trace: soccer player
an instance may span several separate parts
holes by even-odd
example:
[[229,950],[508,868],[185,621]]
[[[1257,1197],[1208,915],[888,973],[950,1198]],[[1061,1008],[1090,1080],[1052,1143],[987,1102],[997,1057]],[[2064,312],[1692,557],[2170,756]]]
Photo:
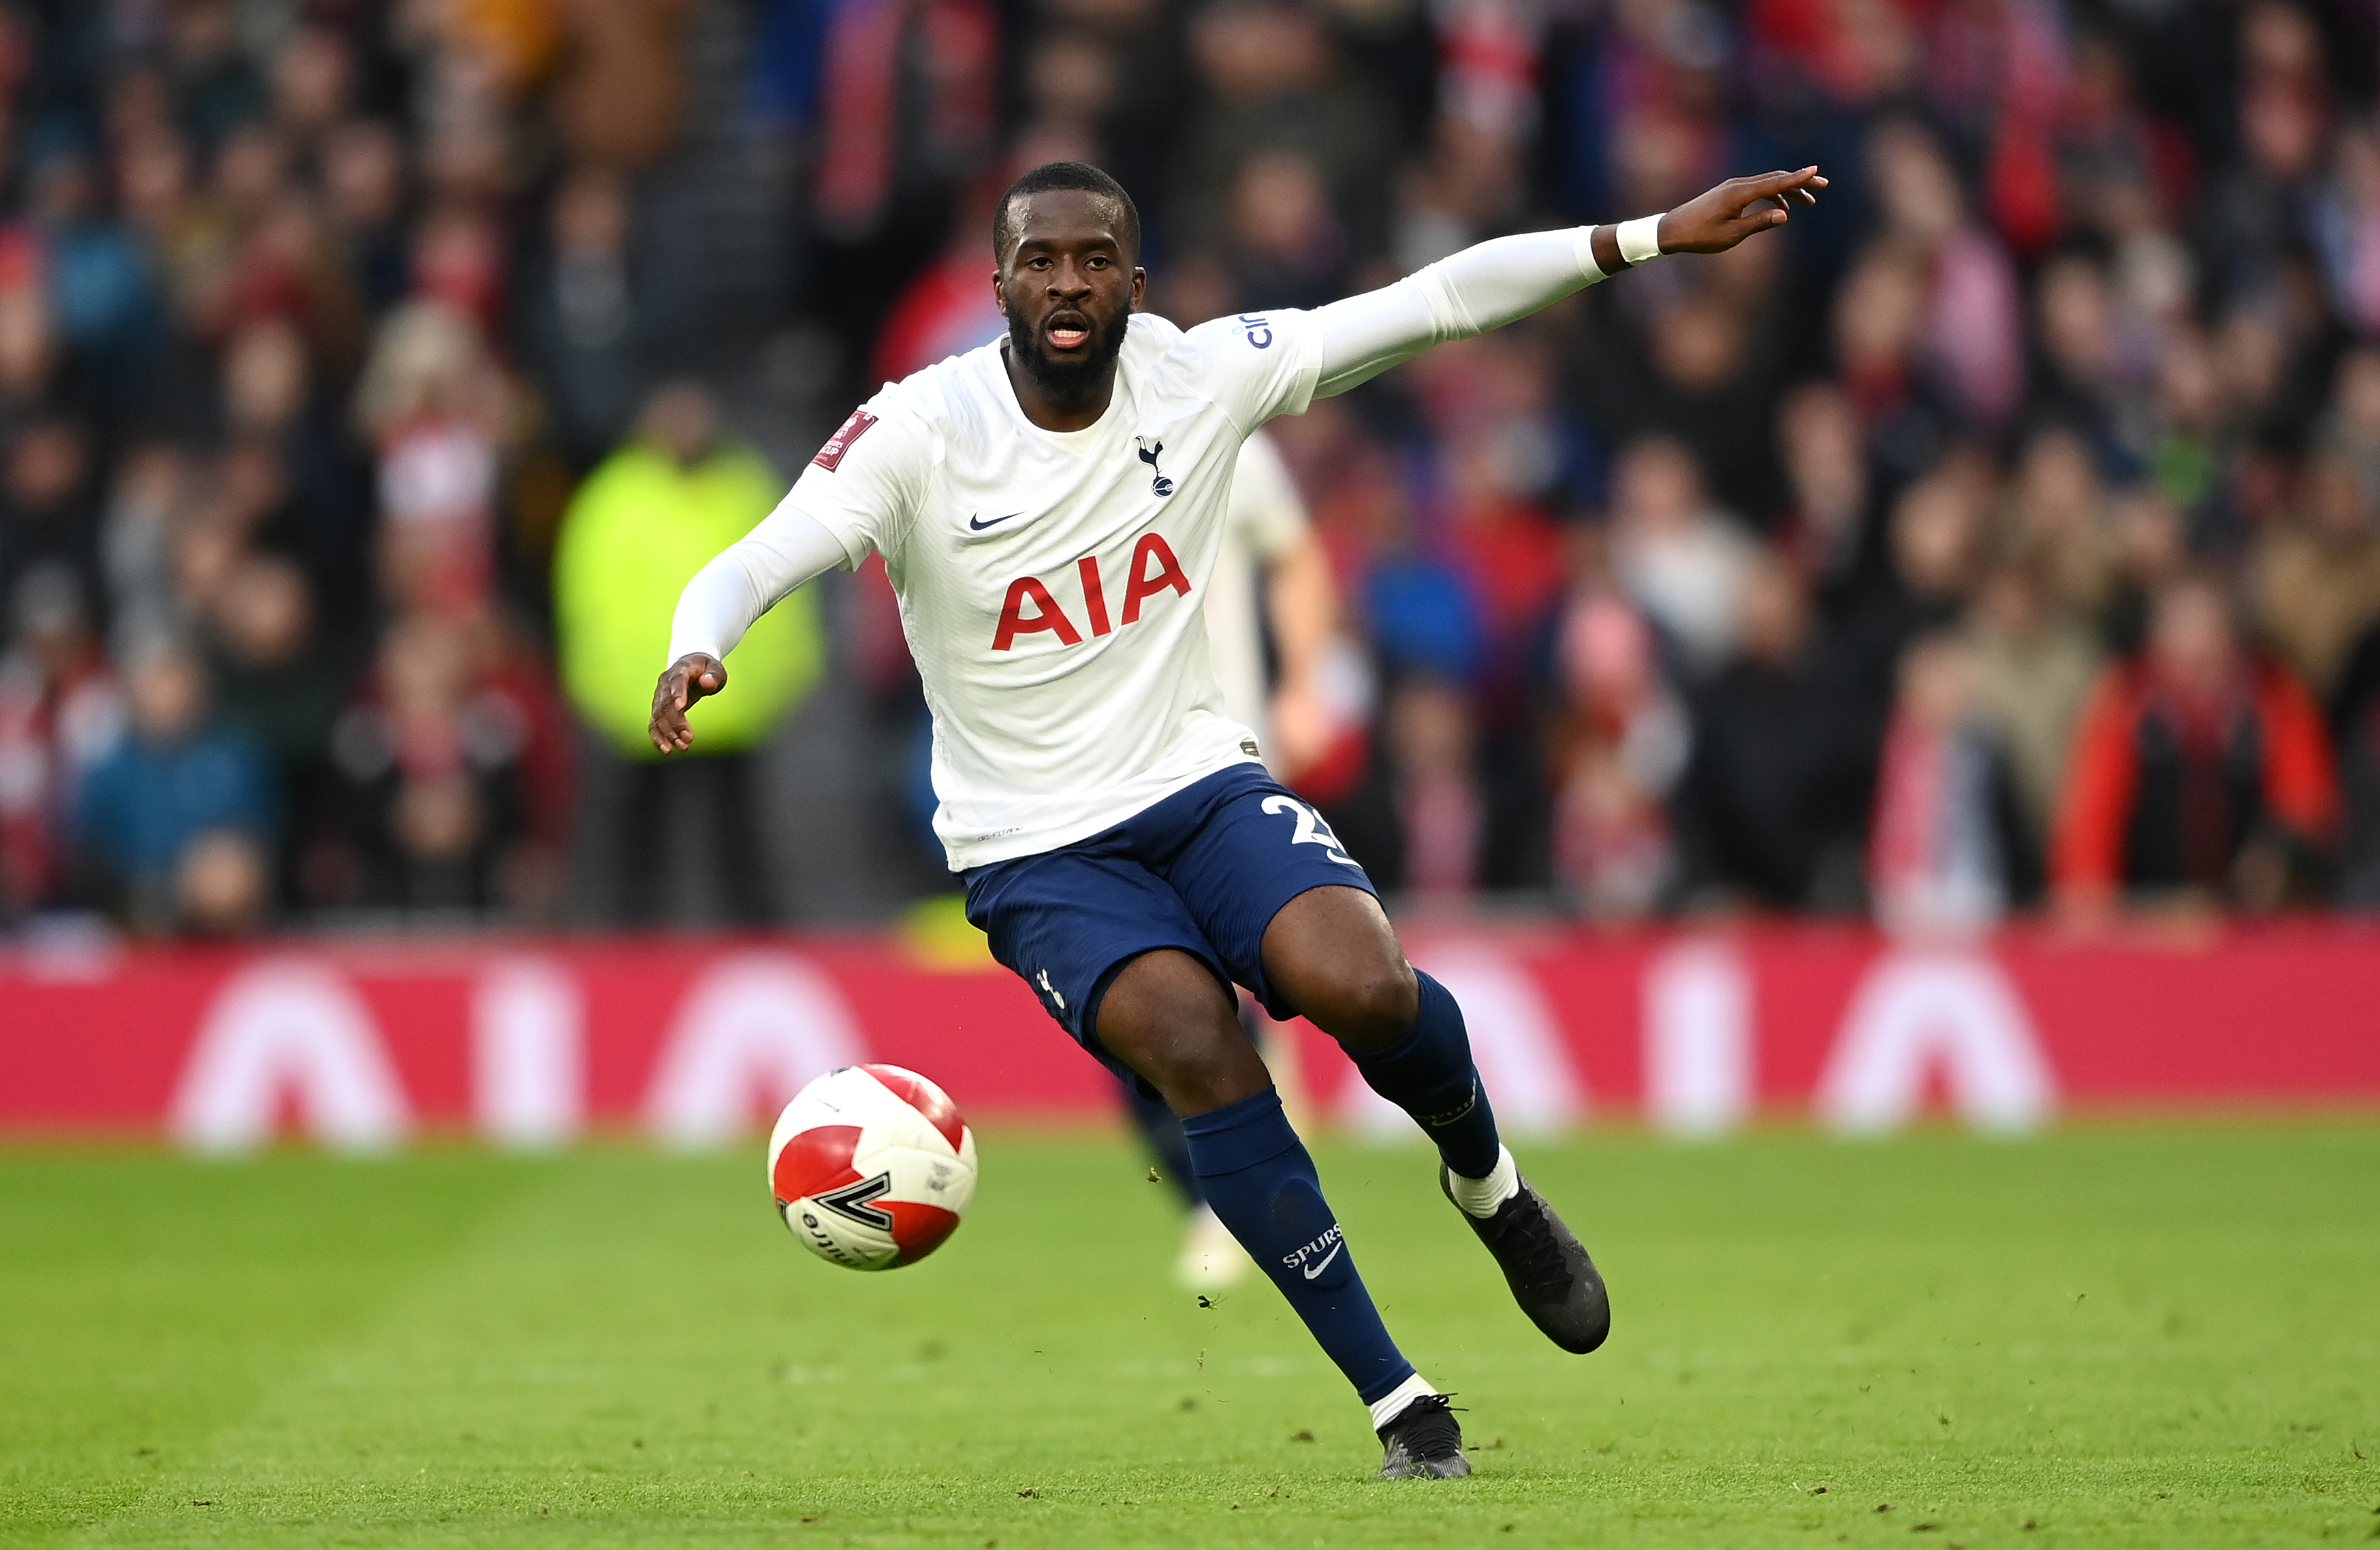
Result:
[[1439,1146],[1440,1187],[1497,1261],[1522,1311],[1562,1350],[1592,1351],[1610,1326],[1606,1290],[1588,1254],[1502,1147],[1453,997],[1408,964],[1369,880],[1316,813],[1268,776],[1254,733],[1223,715],[1197,593],[1210,579],[1238,448],[1266,420],[1346,391],[1437,343],[1483,333],[1662,253],[1722,251],[1787,219],[1826,184],[1815,168],[1730,180],[1662,216],[1488,240],[1377,290],[1315,309],[1245,313],[1184,331],[1144,312],[1138,213],[1125,190],[1096,167],[1057,162],[1017,178],[994,214],[992,283],[1008,336],[886,386],[832,436],[773,514],[698,574],[683,592],[650,727],[664,754],[692,747],[687,708],[728,686],[725,659],[759,614],[825,569],[883,553],[932,714],[936,828],[991,949],[1087,1052],[1161,1096],[1182,1120],[1207,1199],[1355,1388],[1384,1447],[1382,1476],[1447,1478],[1470,1472],[1449,1402],[1402,1356],[1367,1294],[1317,1174],[1238,1016],[1230,985],[1244,985],[1276,1018],[1302,1014],[1341,1043],[1370,1086],[1410,1114]]

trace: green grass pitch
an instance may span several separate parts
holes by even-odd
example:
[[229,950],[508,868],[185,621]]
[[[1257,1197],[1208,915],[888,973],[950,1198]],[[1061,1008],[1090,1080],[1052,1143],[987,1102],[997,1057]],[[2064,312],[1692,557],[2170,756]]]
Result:
[[297,1155],[205,1166],[147,1152],[0,1152],[0,1542],[12,1545],[1398,1545],[1408,1544],[2160,1546],[2363,1542],[2380,1536],[2380,1126],[2312,1122],[2087,1127],[2018,1144],[1937,1134],[1866,1145],[1781,1133],[1702,1148],[1620,1135],[1524,1152],[1523,1165],[1585,1232],[1614,1288],[1615,1338],[1594,1358],[1561,1356],[1525,1326],[1414,1150],[1322,1147],[1324,1178],[1391,1326],[1427,1376],[1460,1392],[1477,1472],[1469,1482],[1381,1483],[1366,1418],[1267,1285],[1246,1285],[1205,1310],[1170,1284],[1171,1202],[1121,1140],[990,1133],[974,1214],[936,1259],[892,1276],[854,1276],[805,1256],[769,1213],[757,1155],[677,1159],[620,1146],[528,1161],[454,1148],[366,1163]]

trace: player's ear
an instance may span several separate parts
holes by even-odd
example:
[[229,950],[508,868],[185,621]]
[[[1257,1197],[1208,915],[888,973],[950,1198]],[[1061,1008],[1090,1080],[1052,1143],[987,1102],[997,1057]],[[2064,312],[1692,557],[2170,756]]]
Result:
[[1131,288],[1131,309],[1136,311],[1141,310],[1144,304],[1147,281],[1147,271],[1136,264],[1133,267]]

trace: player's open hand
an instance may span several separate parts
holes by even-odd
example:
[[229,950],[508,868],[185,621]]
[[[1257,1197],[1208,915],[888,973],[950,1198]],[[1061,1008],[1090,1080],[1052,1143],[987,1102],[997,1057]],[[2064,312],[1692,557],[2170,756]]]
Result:
[[686,714],[690,707],[703,697],[722,692],[728,678],[723,663],[706,654],[690,653],[671,665],[658,680],[648,733],[657,749],[665,755],[691,748],[694,740]]
[[1732,178],[1661,216],[1657,235],[1662,253],[1718,253],[1731,248],[1754,234],[1787,223],[1795,205],[1815,205],[1816,191],[1828,186],[1828,180],[1813,166],[1801,170]]

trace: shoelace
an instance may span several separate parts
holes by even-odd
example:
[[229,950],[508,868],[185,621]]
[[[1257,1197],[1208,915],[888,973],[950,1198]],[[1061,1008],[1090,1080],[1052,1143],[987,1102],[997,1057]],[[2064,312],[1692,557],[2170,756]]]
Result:
[[1533,1195],[1524,1193],[1516,1199],[1513,1219],[1505,1235],[1521,1237],[1524,1247],[1518,1269],[1531,1294],[1551,1299],[1567,1291],[1570,1278],[1562,1246],[1550,1229],[1542,1203]]
[[1407,1456],[1420,1460],[1439,1458],[1461,1452],[1461,1434],[1450,1402],[1452,1396],[1440,1394],[1418,1397],[1391,1422],[1388,1429],[1395,1446],[1402,1447]]

